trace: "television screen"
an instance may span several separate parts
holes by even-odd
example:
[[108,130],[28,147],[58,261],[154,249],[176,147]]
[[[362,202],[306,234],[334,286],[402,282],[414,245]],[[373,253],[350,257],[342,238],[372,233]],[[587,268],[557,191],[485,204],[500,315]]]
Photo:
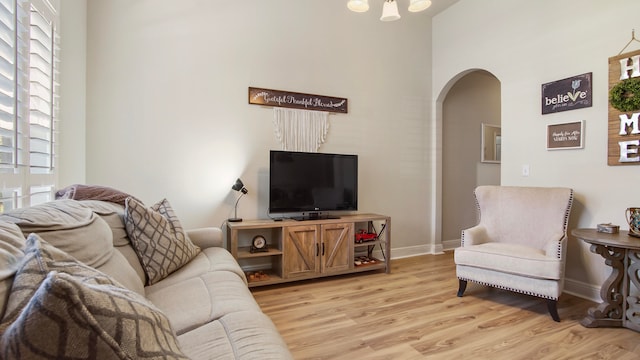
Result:
[[296,152],[271,150],[270,158],[269,213],[289,213],[312,212],[317,216],[317,212],[328,211],[350,211],[357,210],[358,177],[358,159],[356,155]]

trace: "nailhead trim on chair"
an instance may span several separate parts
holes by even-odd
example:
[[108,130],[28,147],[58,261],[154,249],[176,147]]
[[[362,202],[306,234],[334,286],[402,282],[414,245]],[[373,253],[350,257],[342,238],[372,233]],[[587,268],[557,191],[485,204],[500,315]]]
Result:
[[[477,224],[479,224],[481,219],[481,215],[480,206],[474,189],[473,193],[477,211],[476,210],[477,218]],[[461,238],[461,246],[464,246],[464,231],[462,231]]]
[[552,297],[527,291],[524,291],[503,286],[481,282],[474,280],[458,277],[459,280],[469,281],[482,285],[501,289],[524,294],[534,296],[541,298],[553,300],[557,301],[559,299],[556,297]]
[[[570,189],[570,194],[568,204],[566,209],[565,210],[564,223],[563,230],[565,234],[561,240],[567,237],[566,233],[567,233],[570,214],[574,197],[574,194],[573,189]],[[561,248],[558,248],[557,256],[559,260],[560,258],[561,260]]]

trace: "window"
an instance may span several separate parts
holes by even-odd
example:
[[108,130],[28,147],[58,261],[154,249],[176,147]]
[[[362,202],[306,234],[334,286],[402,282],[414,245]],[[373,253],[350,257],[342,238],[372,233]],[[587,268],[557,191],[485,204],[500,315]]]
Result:
[[56,12],[57,4],[47,0],[0,0],[0,180],[2,184],[0,191],[0,212],[14,208],[32,205],[52,200],[56,182],[55,164],[56,160],[57,83],[58,39],[56,31],[57,19]]

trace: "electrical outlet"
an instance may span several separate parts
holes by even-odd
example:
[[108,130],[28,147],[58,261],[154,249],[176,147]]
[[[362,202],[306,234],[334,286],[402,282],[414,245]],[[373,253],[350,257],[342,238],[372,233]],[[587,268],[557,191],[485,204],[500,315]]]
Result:
[[522,164],[522,176],[527,177],[530,175],[530,166],[528,164],[524,164],[523,166]]

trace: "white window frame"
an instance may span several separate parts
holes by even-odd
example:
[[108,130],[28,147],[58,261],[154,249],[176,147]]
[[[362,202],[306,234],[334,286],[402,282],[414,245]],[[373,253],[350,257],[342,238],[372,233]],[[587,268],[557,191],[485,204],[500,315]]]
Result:
[[[0,0],[0,58],[8,60],[0,62],[0,130],[5,137],[0,139],[6,143],[5,148],[0,142],[0,152],[5,151],[4,157],[0,158],[0,212],[53,200],[57,182],[57,142],[58,102],[59,36],[57,31],[59,0]],[[11,156],[6,155],[12,147]],[[14,50],[12,55],[7,49]],[[13,138],[8,137],[10,132]]]

